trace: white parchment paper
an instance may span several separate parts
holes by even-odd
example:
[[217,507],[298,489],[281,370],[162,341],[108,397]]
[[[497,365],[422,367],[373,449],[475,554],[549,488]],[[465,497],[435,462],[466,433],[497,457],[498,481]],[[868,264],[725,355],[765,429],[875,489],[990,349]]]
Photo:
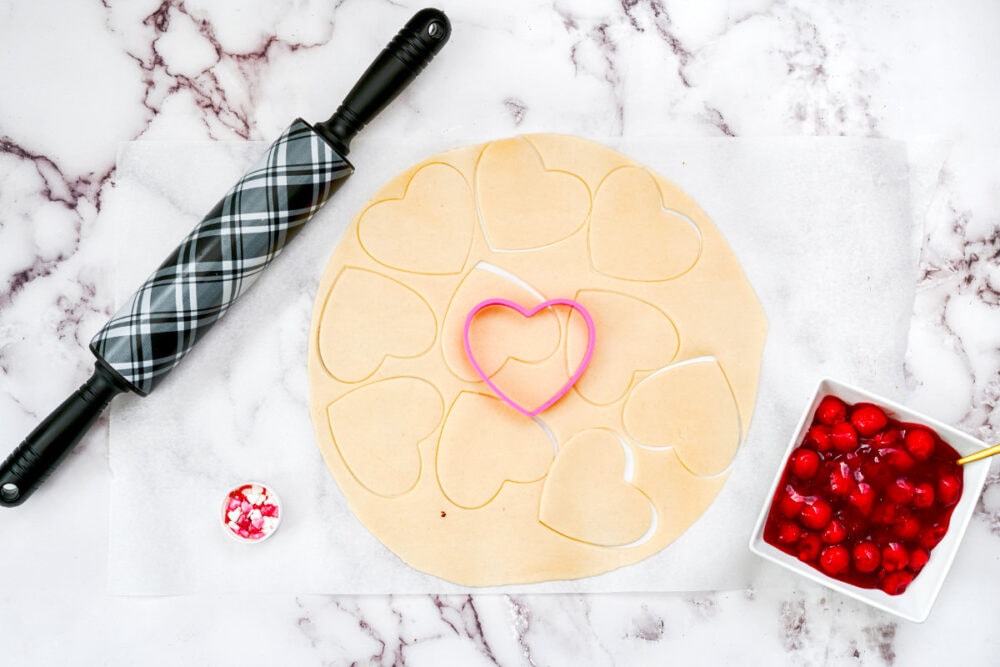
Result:
[[[355,519],[319,455],[309,417],[306,347],[315,288],[325,263],[352,217],[381,184],[419,159],[469,142],[440,137],[396,145],[381,155],[375,142],[355,147],[357,172],[231,312],[151,396],[118,398],[112,412],[110,450],[111,473],[110,587],[118,595],[158,595],[209,592],[388,593],[453,592],[468,590],[413,570],[383,546]],[[672,546],[640,564],[588,579],[478,590],[512,592],[609,592],[732,589],[749,585],[759,564],[745,545],[795,423],[818,379],[826,374],[899,399],[903,395],[903,360],[915,285],[919,217],[935,177],[933,154],[915,162],[907,144],[892,141],[831,138],[665,140],[603,140],[679,185],[699,203],[731,243],[764,304],[770,325],[756,412],[728,483],[705,515]],[[102,213],[113,221],[120,241],[116,283],[119,303],[133,291],[265,147],[261,144],[135,142],[121,146],[114,193]],[[228,538],[219,526],[219,509],[226,489],[248,479],[268,483],[283,497],[284,521],[275,536],[262,544],[244,545]]]

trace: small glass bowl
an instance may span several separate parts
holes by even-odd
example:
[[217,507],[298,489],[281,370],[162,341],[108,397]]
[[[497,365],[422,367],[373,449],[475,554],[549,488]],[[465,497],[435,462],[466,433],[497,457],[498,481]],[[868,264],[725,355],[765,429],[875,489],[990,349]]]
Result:
[[[259,543],[272,536],[280,524],[283,513],[280,497],[267,485],[257,482],[246,482],[231,489],[226,495],[221,505],[220,521],[225,533],[235,540],[245,543]],[[235,522],[240,515],[255,511],[256,515],[251,515],[254,525],[247,527],[242,535]],[[240,502],[240,506],[233,505],[234,502]],[[243,507],[243,502],[248,503],[248,507]]]

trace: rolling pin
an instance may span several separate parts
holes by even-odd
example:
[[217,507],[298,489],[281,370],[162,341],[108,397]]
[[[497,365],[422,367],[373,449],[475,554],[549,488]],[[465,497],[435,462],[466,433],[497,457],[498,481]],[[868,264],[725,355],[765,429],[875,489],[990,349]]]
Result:
[[260,274],[355,170],[347,159],[352,139],[427,66],[451,35],[450,22],[442,11],[425,8],[414,15],[374,60],[329,120],[311,125],[297,118],[224,196],[92,339],[89,347],[97,358],[93,375],[28,435],[0,466],[0,507],[21,505],[86,432],[116,395],[129,391],[146,397],[256,281]]

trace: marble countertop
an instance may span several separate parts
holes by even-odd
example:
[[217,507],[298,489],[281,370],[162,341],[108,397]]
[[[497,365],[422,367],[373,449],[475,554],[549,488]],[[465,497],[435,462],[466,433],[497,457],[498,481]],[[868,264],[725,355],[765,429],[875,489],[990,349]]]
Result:
[[[553,131],[589,136],[752,137],[832,135],[935,142],[948,148],[935,199],[929,205],[919,274],[917,292],[908,358],[910,404],[989,442],[1000,433],[1000,201],[998,81],[1000,6],[990,0],[877,2],[598,0],[514,0],[489,3],[439,2],[453,22],[453,39],[428,70],[354,145],[358,158],[399,138],[430,131],[441,137],[479,135],[483,140],[518,133]],[[10,664],[245,664],[500,665],[765,664],[986,664],[1000,647],[995,633],[978,631],[1000,622],[1000,476],[991,473],[959,557],[930,618],[923,626],[901,621],[783,572],[767,569],[749,589],[691,594],[433,596],[209,595],[127,598],[108,593],[108,435],[105,417],[25,506],[0,512],[0,567],[6,573],[0,604],[0,643]],[[86,379],[94,362],[86,344],[113,311],[113,239],[101,213],[114,182],[116,152],[121,141],[272,140],[293,118],[326,119],[372,57],[421,4],[368,0],[281,2],[136,1],[0,3],[0,336],[0,443],[11,449],[59,402]]]

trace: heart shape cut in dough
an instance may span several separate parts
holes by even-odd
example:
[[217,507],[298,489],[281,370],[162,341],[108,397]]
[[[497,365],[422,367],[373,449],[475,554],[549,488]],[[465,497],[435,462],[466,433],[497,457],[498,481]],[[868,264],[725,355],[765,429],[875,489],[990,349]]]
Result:
[[[509,272],[494,265],[480,262],[464,278],[454,293],[445,315],[442,330],[442,352],[449,370],[461,380],[473,382],[480,378],[468,360],[462,343],[463,331],[468,312],[488,294],[522,303],[532,303],[545,299],[541,294]],[[496,342],[492,345],[476,351],[482,371],[492,377],[502,368],[514,362],[533,364],[553,356],[560,345],[561,329],[559,321],[555,314],[547,311],[527,320],[513,311],[500,312],[494,317],[477,319],[474,331],[475,337]]]
[[594,267],[603,274],[626,280],[651,282],[668,280],[679,277],[691,269],[701,256],[702,248],[701,233],[693,221],[679,212],[664,208],[661,191],[652,175],[639,167],[624,167],[611,172],[597,188],[589,233],[590,250]]
[[569,237],[583,227],[591,208],[591,195],[586,183],[575,174],[547,169],[540,154],[530,142],[523,138],[513,138],[490,143],[481,156],[475,172],[475,189],[485,235],[492,248],[500,250],[523,250],[541,248]]
[[[430,382],[410,377],[398,377],[364,385],[342,396],[327,407],[327,417],[333,441],[347,468],[359,483],[377,495],[392,497],[405,493],[417,483],[421,472],[421,461],[418,445],[435,431],[443,416],[444,402],[440,393]],[[393,410],[393,420],[377,418],[387,410]]]
[[[631,387],[638,374],[661,368],[673,360],[679,348],[679,333],[671,318],[654,305],[635,297],[615,292],[599,290],[581,290],[575,297],[591,314],[601,334],[601,347],[595,351],[588,370],[575,385],[575,390],[585,399],[597,405],[608,405],[620,399]],[[586,343],[583,336],[571,335],[566,346],[567,360],[580,358]],[[580,331],[582,327],[574,327],[571,321],[570,332]],[[571,319],[576,317],[575,313],[570,314]]]
[[[577,381],[586,369],[593,355],[596,338],[594,321],[588,311],[579,303],[570,299],[553,299],[545,301],[530,309],[507,299],[492,298],[478,304],[468,313],[463,330],[463,342],[467,357],[476,372],[492,391],[506,403],[528,417],[532,417],[546,410],[559,400]],[[470,332],[473,322],[480,313],[489,308],[498,307],[514,310],[525,318],[529,319],[539,312],[555,306],[564,306],[569,308],[583,320],[587,330],[587,343],[581,359],[566,381],[556,389],[542,402],[533,408],[524,405],[509,392],[502,389],[484,370],[474,352],[470,337]]]
[[711,476],[723,472],[731,463],[741,442],[741,426],[737,405],[729,381],[715,357],[700,357],[670,366],[647,377],[634,388],[623,407],[623,421],[626,432],[644,447],[659,448],[672,447],[682,464],[696,476]]
[[378,263],[407,272],[430,274],[454,274],[460,272],[468,258],[477,219],[474,199],[471,189],[462,174],[452,166],[437,162],[426,165],[418,170],[407,184],[401,198],[384,200],[373,203],[359,216],[357,227],[358,240],[365,251]]
[[444,494],[457,506],[473,509],[486,505],[498,494],[505,483],[532,483],[544,477],[554,456],[554,445],[540,425],[533,420],[526,420],[507,408],[495,397],[469,392],[461,392],[447,413],[438,444],[436,466],[439,483]]
[[[408,358],[419,356],[430,349],[435,339],[437,322],[431,307],[417,292],[395,280],[370,270],[347,267],[339,274],[329,292],[321,314],[318,336],[319,355],[325,369],[334,379],[349,383],[361,382],[375,373],[387,357]],[[406,327],[399,326],[399,322],[406,322]]]
[[548,474],[539,505],[539,521],[553,530],[572,539],[602,546],[625,546],[641,540],[648,531],[655,517],[655,511],[648,497],[628,481],[631,452],[613,433],[600,429],[592,429],[578,434],[561,448]]

